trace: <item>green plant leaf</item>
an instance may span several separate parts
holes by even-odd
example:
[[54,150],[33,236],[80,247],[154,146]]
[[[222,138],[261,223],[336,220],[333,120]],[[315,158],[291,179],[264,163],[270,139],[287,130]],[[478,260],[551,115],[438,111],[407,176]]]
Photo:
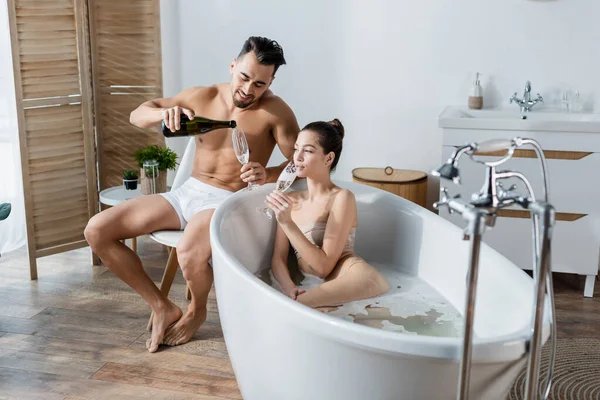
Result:
[[158,168],[160,170],[175,170],[177,165],[177,155],[174,151],[167,147],[163,147],[155,145],[151,145],[144,148],[139,149],[134,152],[134,157],[137,162],[139,167],[142,168],[144,161],[155,160],[159,163]]
[[0,221],[6,219],[10,215],[11,209],[11,204],[9,203],[4,203],[0,204]]
[[159,163],[159,170],[174,170],[177,165],[176,159],[177,161],[177,154],[172,150],[168,148],[164,148],[160,153],[157,160]]
[[138,172],[134,170],[127,170],[123,172],[123,178],[126,180],[133,180],[138,179]]

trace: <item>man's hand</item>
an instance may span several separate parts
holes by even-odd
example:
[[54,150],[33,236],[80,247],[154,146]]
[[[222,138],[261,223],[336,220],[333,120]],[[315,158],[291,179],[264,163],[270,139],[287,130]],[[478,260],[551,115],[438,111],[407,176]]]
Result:
[[174,132],[180,129],[180,114],[185,113],[190,120],[194,118],[194,114],[193,111],[183,107],[177,106],[166,108],[161,110],[162,120],[164,120],[166,127],[172,131],[170,132]]
[[260,163],[256,162],[248,162],[242,166],[240,178],[242,179],[242,181],[257,185],[263,185],[266,181],[267,176],[266,174],[266,170]]

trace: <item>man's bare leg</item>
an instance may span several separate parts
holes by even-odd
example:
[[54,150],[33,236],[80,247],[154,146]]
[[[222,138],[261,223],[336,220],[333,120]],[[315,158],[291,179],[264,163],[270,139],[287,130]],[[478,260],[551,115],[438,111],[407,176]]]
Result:
[[140,294],[153,310],[154,314],[152,334],[148,348],[149,352],[155,352],[162,341],[166,329],[181,317],[182,313],[180,309],[163,295],[144,270],[140,259],[137,254],[119,240],[138,236],[162,229],[180,229],[181,225],[179,218],[176,212],[166,199],[158,195],[151,195],[132,199],[102,212],[91,218],[85,230],[85,237],[93,251],[113,273]]
[[202,211],[192,217],[185,228],[183,236],[176,249],[178,258],[184,277],[189,285],[192,297],[187,311],[179,321],[167,330],[163,343],[170,345],[179,345],[189,341],[206,319],[207,311],[207,300],[213,281],[213,271],[209,261],[212,254],[210,246],[209,228],[214,209]]

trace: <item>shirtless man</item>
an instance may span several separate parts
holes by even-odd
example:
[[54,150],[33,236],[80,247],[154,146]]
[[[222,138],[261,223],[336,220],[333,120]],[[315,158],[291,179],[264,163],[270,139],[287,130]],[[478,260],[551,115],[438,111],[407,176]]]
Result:
[[[157,99],[143,103],[131,113],[130,121],[133,125],[144,128],[155,127],[164,120],[168,128],[174,131],[180,127],[180,114],[195,115],[221,120],[235,120],[246,135],[250,150],[250,161],[241,167],[233,150],[230,129],[216,130],[196,138],[196,150],[191,178],[173,192],[135,198],[97,214],[89,222],[85,230],[85,236],[92,249],[111,271],[140,294],[153,310],[152,335],[147,345],[149,352],[155,352],[160,344],[177,345],[188,342],[205,320],[207,299],[213,280],[213,272],[208,262],[211,257],[209,237],[209,224],[215,208],[230,194],[245,187],[249,181],[258,185],[268,182],[275,182],[287,161],[277,167],[265,168],[276,144],[286,158],[291,159],[299,128],[295,115],[286,103],[270,91],[269,87],[279,66],[285,64],[282,48],[274,41],[261,37],[250,37],[244,44],[240,53],[230,66],[231,82],[207,87],[197,87],[185,90],[174,97]],[[144,271],[139,257],[119,240],[166,229],[170,230],[185,229],[176,250],[179,264],[192,293],[192,299],[185,314],[162,293]]]

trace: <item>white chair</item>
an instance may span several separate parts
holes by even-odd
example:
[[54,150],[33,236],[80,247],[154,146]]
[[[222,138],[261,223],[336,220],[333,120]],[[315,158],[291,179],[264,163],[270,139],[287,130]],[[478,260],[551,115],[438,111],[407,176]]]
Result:
[[[149,235],[151,239],[168,247],[169,251],[169,256],[160,285],[160,291],[167,297],[171,287],[178,267],[177,255],[175,250],[179,241],[183,235],[183,230],[162,230],[153,232]],[[172,191],[179,187],[191,176],[194,160],[194,155],[196,147],[195,142],[195,138],[191,136],[181,161],[171,188]],[[186,297],[189,301],[191,298],[189,287],[186,287]],[[152,326],[152,314],[148,323],[148,331]]]

